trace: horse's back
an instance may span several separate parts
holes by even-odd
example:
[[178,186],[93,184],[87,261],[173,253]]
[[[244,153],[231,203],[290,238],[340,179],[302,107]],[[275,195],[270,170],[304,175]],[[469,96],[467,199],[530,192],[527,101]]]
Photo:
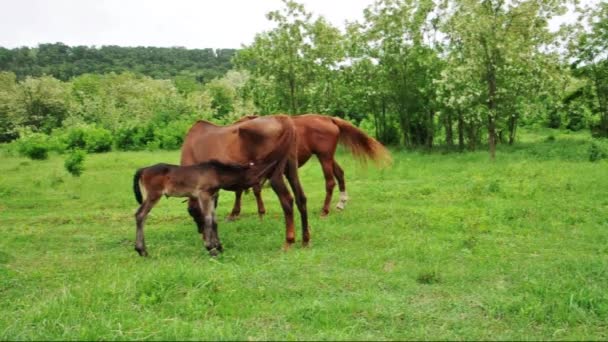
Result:
[[225,160],[227,154],[227,150],[232,140],[234,140],[236,131],[234,127],[230,126],[218,126],[209,122],[203,121],[197,121],[190,129],[187,133],[184,139],[181,150],[181,165],[191,165],[207,161],[212,159]]
[[240,120],[228,126],[217,126],[204,121],[198,121],[188,132],[181,149],[181,165],[190,165],[214,159],[237,163],[246,163],[252,160],[266,159],[271,155],[276,155],[276,151],[290,148],[295,132],[295,128],[289,117],[284,115],[274,115],[272,116],[249,117],[245,120]]
[[297,132],[298,140],[298,153],[301,165],[303,157],[307,156],[306,159],[312,154],[322,155],[323,154],[329,154],[333,155],[337,145],[340,132],[339,128],[332,122],[332,117],[318,114],[304,114],[302,115],[294,116],[293,119]]

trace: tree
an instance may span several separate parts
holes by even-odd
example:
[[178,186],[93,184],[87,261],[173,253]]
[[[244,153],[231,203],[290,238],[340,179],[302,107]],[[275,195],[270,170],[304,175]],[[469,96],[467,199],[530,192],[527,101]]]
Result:
[[596,7],[590,8],[582,12],[585,18],[589,29],[585,30],[583,26],[579,26],[579,33],[574,46],[574,53],[576,58],[574,66],[581,68],[581,73],[590,79],[597,103],[597,111],[599,115],[599,122],[592,128],[597,136],[608,137],[608,31],[608,3],[604,2],[599,2]]
[[[452,14],[444,29],[448,36],[450,52],[459,56],[451,60],[469,64],[471,69],[470,84],[475,85],[480,79],[485,88],[480,98],[486,107],[484,115],[486,123],[490,156],[494,160],[498,135],[497,130],[509,116],[507,112],[514,109],[508,105],[509,101],[523,101],[525,97],[516,97],[524,90],[514,87],[518,80],[534,77],[532,64],[538,56],[542,56],[542,49],[555,38],[548,30],[548,20],[553,16],[564,12],[564,0],[459,0],[450,2]],[[526,87],[525,93],[536,91],[533,87]],[[517,114],[511,123],[514,129],[516,122]]]

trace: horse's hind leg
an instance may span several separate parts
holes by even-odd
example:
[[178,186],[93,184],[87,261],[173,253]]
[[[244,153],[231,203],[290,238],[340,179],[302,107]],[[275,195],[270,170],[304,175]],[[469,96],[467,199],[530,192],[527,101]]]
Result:
[[310,240],[310,233],[308,224],[307,213],[307,208],[306,204],[307,200],[298,177],[298,166],[296,162],[288,161],[286,168],[286,175],[292,189],[295,195],[296,201],[297,206],[300,213],[302,228],[302,233],[303,245],[307,246]]
[[325,180],[326,188],[326,195],[324,203],[321,214],[321,216],[327,216],[330,210],[329,208],[330,206],[334,188],[336,183],[334,179],[334,165],[333,158],[319,157],[319,160],[321,164]]
[[242,195],[243,191],[239,190],[238,190],[236,191],[235,192],[235,200],[233,208],[231,212],[227,218],[228,221],[233,221],[235,220],[239,217],[241,209],[241,203]]
[[252,187],[253,188],[253,192],[255,196],[257,204],[258,210],[258,214],[260,218],[261,219],[262,219],[266,212],[263,200],[261,195],[262,185],[260,182]]
[[293,198],[290,193],[283,179],[283,174],[280,172],[276,172],[270,179],[271,186],[274,191],[278,197],[284,213],[286,226],[286,241],[284,247],[287,250],[295,241],[294,221],[293,212]]
[[160,198],[160,196],[154,196],[153,194],[149,194],[145,201],[142,204],[137,211],[135,215],[136,221],[136,237],[135,250],[138,252],[140,256],[148,256],[145,244],[144,229],[144,224],[147,217],[150,211],[158,201]]
[[334,175],[338,183],[340,193],[340,197],[339,201],[336,206],[337,209],[343,210],[345,207],[348,197],[346,190],[345,185],[344,171],[343,170],[335,160],[334,159],[333,164]]

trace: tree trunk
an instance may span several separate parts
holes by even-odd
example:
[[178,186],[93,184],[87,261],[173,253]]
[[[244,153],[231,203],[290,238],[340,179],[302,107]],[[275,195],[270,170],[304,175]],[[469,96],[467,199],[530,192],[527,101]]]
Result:
[[295,79],[292,77],[290,77],[289,81],[290,95],[290,99],[291,113],[292,115],[297,113],[297,108],[295,95],[296,91]]
[[509,142],[508,140],[509,145],[513,145],[515,141],[516,135],[517,126],[518,114],[517,114],[510,116],[509,123]]
[[428,120],[426,126],[426,146],[428,149],[432,149],[433,145],[434,135],[434,116],[435,114],[433,110],[429,110],[428,113]]
[[467,137],[469,150],[473,151],[476,149],[477,137],[476,131],[477,131],[476,127],[474,123],[471,123],[467,125]]
[[458,127],[458,142],[459,150],[462,151],[464,150],[465,144],[464,136],[465,126],[462,113],[459,109],[458,114],[458,123],[457,121]]
[[495,159],[496,147],[496,117],[495,119],[496,111],[495,97],[496,95],[496,72],[493,65],[488,61],[487,79],[488,91],[488,141],[489,147],[490,157],[493,161]]
[[452,148],[454,144],[453,137],[452,116],[452,112],[448,110],[445,119],[444,123],[445,129],[445,134],[446,142],[447,146],[451,149]]
[[404,145],[407,147],[411,147],[412,143],[411,138],[411,126],[407,116],[407,112],[401,108],[400,113],[400,119],[403,137],[404,141]]

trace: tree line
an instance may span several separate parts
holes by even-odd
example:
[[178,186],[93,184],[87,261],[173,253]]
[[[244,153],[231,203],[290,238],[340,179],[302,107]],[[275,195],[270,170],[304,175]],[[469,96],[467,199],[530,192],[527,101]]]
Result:
[[187,76],[195,78],[199,83],[204,83],[221,76],[232,68],[231,59],[235,53],[236,49],[189,49],[178,47],[165,48],[161,47],[131,47],[109,46],[94,47],[84,46],[69,46],[62,43],[52,43],[48,44],[40,44],[36,47],[22,47],[10,49],[0,47],[0,70],[13,72],[20,81],[28,76],[36,77],[47,75],[65,81],[77,76],[88,73],[97,74],[131,72],[142,74],[157,79],[170,79],[176,76]]

